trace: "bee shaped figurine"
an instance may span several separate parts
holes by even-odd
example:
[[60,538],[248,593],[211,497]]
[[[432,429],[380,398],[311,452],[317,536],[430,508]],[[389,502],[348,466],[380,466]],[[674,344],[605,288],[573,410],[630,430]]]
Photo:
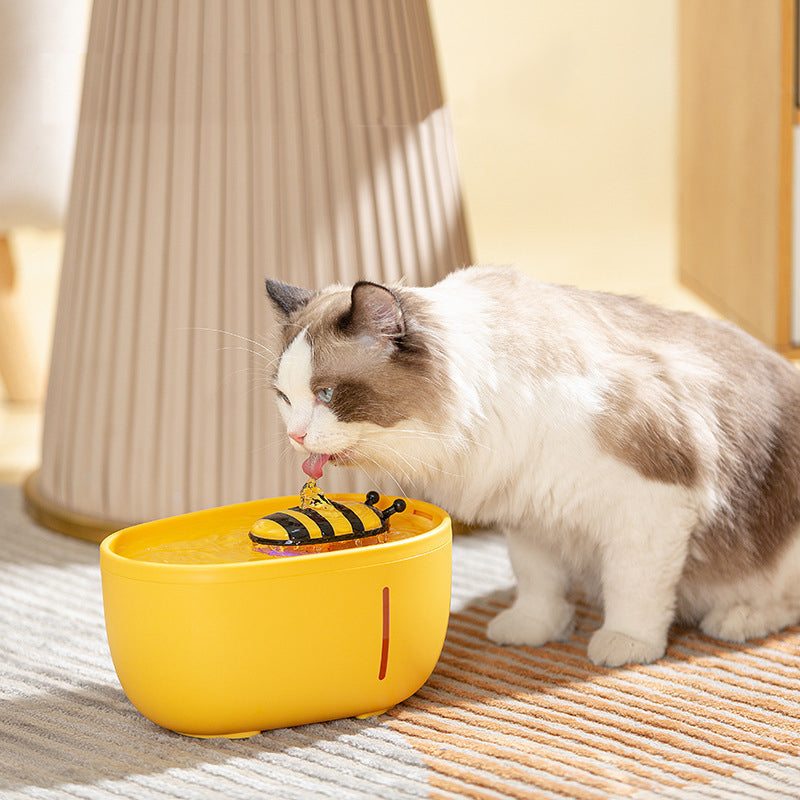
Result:
[[323,552],[384,542],[388,539],[388,520],[391,515],[405,510],[406,502],[397,498],[385,511],[374,507],[381,498],[377,492],[367,492],[364,503],[349,501],[333,501],[324,496],[311,478],[302,489],[299,506],[265,516],[254,523],[249,533],[254,549],[270,555],[294,555]]

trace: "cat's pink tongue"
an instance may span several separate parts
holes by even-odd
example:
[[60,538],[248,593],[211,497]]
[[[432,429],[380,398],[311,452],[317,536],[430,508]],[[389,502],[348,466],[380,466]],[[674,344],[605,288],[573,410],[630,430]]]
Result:
[[303,471],[310,477],[316,480],[320,479],[323,474],[323,468],[330,457],[328,454],[321,454],[313,453],[303,462],[302,467]]

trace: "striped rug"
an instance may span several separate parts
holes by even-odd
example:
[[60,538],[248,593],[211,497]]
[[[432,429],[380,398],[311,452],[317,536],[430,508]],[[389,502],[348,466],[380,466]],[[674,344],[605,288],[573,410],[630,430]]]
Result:
[[576,798],[707,798],[715,800],[800,797],[800,628],[739,648],[712,641],[692,630],[674,630],[668,656],[655,665],[611,670],[593,667],[585,658],[586,641],[599,622],[597,609],[580,606],[576,635],[568,642],[537,649],[496,647],[485,639],[485,623],[510,601],[511,574],[501,537],[485,531],[457,538],[454,544],[452,620],[439,666],[420,692],[382,717],[326,723],[266,732],[247,740],[193,740],[157,728],[131,708],[117,681],[106,646],[96,546],[40,529],[23,516],[19,489],[0,485],[0,796],[2,800],[79,798],[143,800],[241,798],[390,800],[409,798]]
[[596,610],[580,607],[577,633],[570,642],[538,649],[497,647],[485,640],[485,624],[508,603],[488,597],[453,615],[444,651],[435,674],[418,694],[390,712],[391,726],[413,741],[431,770],[432,797],[512,798],[571,798],[589,800],[611,797],[800,798],[800,630],[796,629],[742,648],[721,644],[692,631],[675,630],[667,657],[655,665],[610,670],[593,666],[584,656],[588,637],[600,622]]

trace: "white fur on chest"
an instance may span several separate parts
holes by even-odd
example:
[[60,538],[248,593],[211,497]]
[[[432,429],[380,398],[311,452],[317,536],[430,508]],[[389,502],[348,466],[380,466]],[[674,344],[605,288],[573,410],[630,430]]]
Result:
[[558,531],[559,537],[575,534],[591,546],[597,539],[610,535],[621,525],[630,526],[633,521],[620,519],[622,508],[629,518],[631,502],[646,504],[679,502],[687,509],[696,503],[692,493],[680,487],[661,484],[642,478],[636,471],[600,450],[592,433],[592,418],[599,408],[602,384],[590,377],[571,376],[551,380],[529,388],[525,397],[512,397],[499,408],[495,408],[481,426],[471,429],[476,444],[453,465],[461,480],[432,477],[430,489],[433,495],[456,515],[486,524],[497,524],[505,528],[529,526],[548,536],[547,531]]

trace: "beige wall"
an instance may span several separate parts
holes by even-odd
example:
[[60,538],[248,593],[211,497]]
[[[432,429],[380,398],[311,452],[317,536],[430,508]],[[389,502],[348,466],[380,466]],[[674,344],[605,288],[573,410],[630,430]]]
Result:
[[676,30],[676,2],[667,0],[429,0],[439,44],[440,65],[453,119],[475,257],[483,262],[515,263],[542,278],[625,291],[629,282],[672,272],[674,262]]

